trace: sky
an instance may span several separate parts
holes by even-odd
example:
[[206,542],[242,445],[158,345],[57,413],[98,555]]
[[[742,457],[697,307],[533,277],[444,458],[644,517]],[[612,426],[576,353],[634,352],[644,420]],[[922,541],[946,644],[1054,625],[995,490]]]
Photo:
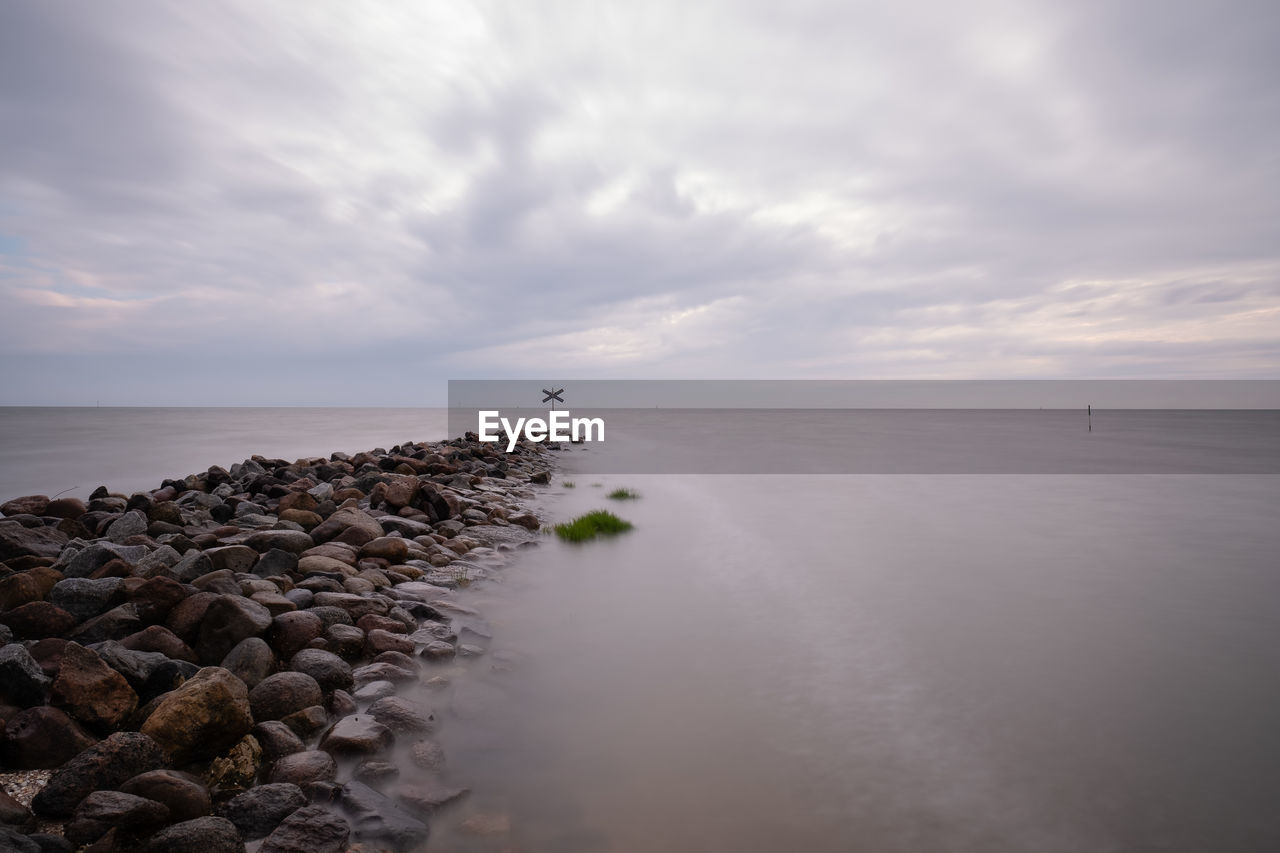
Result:
[[0,405],[220,404],[426,405],[443,403],[448,379],[527,377],[738,379],[1280,378],[1280,7],[1271,0],[1018,2],[674,2],[614,3],[40,2],[0,3]]

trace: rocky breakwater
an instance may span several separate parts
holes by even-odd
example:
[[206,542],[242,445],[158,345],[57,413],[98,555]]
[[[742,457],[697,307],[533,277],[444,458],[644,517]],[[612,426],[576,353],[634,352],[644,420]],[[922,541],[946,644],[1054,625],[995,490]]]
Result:
[[[512,453],[462,439],[290,462],[257,457],[128,496],[97,489],[87,501],[30,495],[0,506],[0,778],[42,769],[49,779],[27,804],[0,790],[0,850],[178,853],[244,851],[246,842],[264,853],[408,850],[427,840],[429,813],[464,793],[445,774],[442,751],[431,735],[437,719],[431,708],[396,694],[432,677],[432,663],[484,651],[467,642],[466,609],[451,600],[453,588],[480,573],[495,550],[534,540],[540,522],[526,509],[531,485],[548,481],[545,449],[523,443]],[[392,745],[415,760],[407,774],[389,756]]]

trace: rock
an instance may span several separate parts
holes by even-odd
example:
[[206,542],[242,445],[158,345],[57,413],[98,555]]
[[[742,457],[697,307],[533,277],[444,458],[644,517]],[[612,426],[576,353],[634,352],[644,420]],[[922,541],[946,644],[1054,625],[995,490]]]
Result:
[[323,650],[307,648],[297,652],[290,661],[290,667],[293,671],[305,673],[315,679],[324,693],[330,693],[334,690],[351,688],[353,684],[352,668],[337,655]]
[[74,497],[63,497],[51,500],[43,513],[44,516],[65,519],[74,519],[84,515],[87,510],[83,501]]
[[119,559],[129,566],[133,566],[147,555],[148,551],[147,547],[142,545],[123,545],[110,542],[96,542],[87,546],[74,555],[61,570],[66,577],[88,577],[114,559]]
[[365,635],[364,631],[352,625],[337,624],[329,626],[325,632],[325,643],[328,650],[347,660],[355,660],[363,655],[365,647]]
[[145,733],[129,732],[118,732],[85,750],[62,766],[35,797],[31,807],[39,817],[52,820],[70,817],[78,804],[93,791],[115,788],[136,775],[165,766],[166,758],[161,747]]
[[438,780],[431,779],[425,782],[409,785],[401,785],[395,793],[399,802],[411,808],[429,814],[443,806],[460,799],[470,792],[468,788],[442,785]]
[[393,762],[372,758],[368,758],[361,761],[353,773],[353,778],[357,780],[376,787],[399,776],[400,770]]
[[5,765],[17,769],[50,769],[59,767],[94,744],[97,740],[60,709],[48,706],[37,706],[21,711],[9,719],[4,729],[3,755]]
[[305,750],[279,758],[270,769],[269,780],[273,783],[290,783],[301,786],[316,781],[331,781],[336,778],[337,766],[333,758],[329,753],[317,750]]
[[283,659],[290,659],[324,633],[324,622],[316,615],[308,611],[295,611],[274,616],[270,632],[271,644]]
[[[245,847],[233,823],[221,817],[207,816],[175,824],[155,834],[145,849],[147,853],[245,853]],[[316,853],[316,851],[298,851],[298,853]]]
[[355,715],[341,719],[322,737],[319,745],[320,749],[335,755],[367,755],[381,752],[390,746],[393,741],[393,735],[391,730],[368,715]]
[[245,790],[253,785],[261,769],[263,761],[263,750],[253,735],[246,735],[224,756],[217,758],[211,764],[205,780],[216,794],[222,795],[228,792],[237,792]]
[[80,621],[93,617],[123,602],[125,596],[122,587],[123,580],[119,578],[92,579],[88,578],[65,578],[53,586],[48,595],[48,600],[53,604],[65,610]]
[[246,545],[232,545],[207,549],[204,553],[212,563],[214,570],[229,570],[236,573],[243,572],[249,572],[258,559],[258,552]]
[[153,625],[127,636],[120,641],[121,646],[134,651],[159,653],[168,658],[196,663],[197,659],[194,651],[169,629],[161,625]]
[[145,535],[148,523],[146,515],[139,511],[135,510],[126,513],[109,525],[106,532],[106,537],[113,542],[123,542],[133,536]]
[[132,600],[146,620],[150,622],[159,622],[166,619],[175,607],[186,599],[190,594],[189,588],[170,577],[158,576],[147,579],[131,593]]
[[340,796],[343,807],[352,818],[352,824],[357,838],[388,844],[394,849],[404,850],[425,844],[429,833],[427,825],[413,816],[394,802],[361,782],[353,781],[343,786]]
[[242,837],[249,841],[265,837],[275,830],[285,818],[307,804],[307,798],[299,786],[289,783],[273,783],[256,787],[234,797],[219,808],[218,813],[232,822]]
[[302,741],[296,733],[281,721],[266,721],[256,725],[252,733],[263,749],[264,759],[268,762],[273,762],[283,756],[303,751],[305,747]]
[[337,607],[346,611],[350,618],[354,621],[369,613],[385,615],[389,608],[385,601],[378,598],[349,593],[319,592],[314,596],[315,608],[326,607]]
[[329,697],[329,702],[328,707],[330,712],[335,718],[339,718],[352,715],[358,712],[358,706],[353,696],[345,690],[335,690]]
[[64,649],[58,674],[51,686],[51,703],[60,707],[88,727],[102,731],[116,729],[137,708],[138,697],[123,676],[111,668],[94,652],[71,641]]
[[179,822],[209,815],[212,809],[209,791],[195,776],[173,770],[162,769],[140,774],[122,784],[118,790],[164,804],[168,808],[170,821]]
[[12,499],[0,505],[0,514],[6,517],[17,515],[28,515],[43,516],[50,502],[50,497],[43,495],[30,495]]
[[408,556],[409,545],[407,540],[401,537],[380,536],[361,546],[360,557],[373,557],[385,559],[395,563],[403,562]]
[[[0,851],[7,853],[42,853],[41,847],[32,839],[20,833],[17,829],[4,826],[0,826]],[[340,853],[339,849],[335,848],[333,853]]]
[[213,562],[204,552],[193,549],[187,552],[180,561],[170,568],[170,572],[175,579],[184,583],[188,583],[215,570],[214,569]]
[[249,702],[254,719],[259,722],[280,719],[292,713],[321,703],[323,699],[321,687],[313,677],[301,672],[282,672],[266,677],[249,692]]
[[452,659],[456,654],[456,649],[454,645],[448,642],[438,640],[427,643],[420,653],[420,656],[431,661],[436,661]]
[[535,484],[548,484],[550,481],[550,472],[547,470],[542,470],[536,472],[529,477],[529,482]]
[[365,542],[381,536],[383,532],[377,521],[361,510],[353,508],[338,509],[322,523],[312,530],[310,535],[316,543],[323,543],[335,538],[353,528],[366,535]]
[[221,666],[243,681],[247,688],[252,689],[275,670],[275,657],[271,649],[264,640],[258,637],[250,637],[237,644],[222,661]]
[[34,829],[36,823],[34,815],[28,807],[15,800],[4,788],[0,786],[0,825],[7,827],[29,831]]
[[252,729],[254,722],[245,684],[227,670],[219,667],[206,667],[178,688],[167,695],[142,726],[142,731],[170,753],[177,764],[218,755],[228,749]]
[[366,702],[375,701],[384,697],[391,696],[396,693],[396,685],[389,681],[375,681],[364,685],[354,691],[354,698],[360,702]]
[[69,540],[65,534],[55,528],[45,527],[28,528],[16,522],[1,522],[0,527],[0,560],[6,561],[25,556],[56,558]]
[[8,626],[14,637],[20,640],[34,640],[65,635],[75,627],[77,620],[68,612],[47,601],[32,601],[0,615],[0,624]]
[[282,722],[294,731],[301,737],[308,738],[328,725],[329,719],[327,712],[323,706],[315,705],[289,714],[282,718]]
[[510,523],[518,525],[532,531],[536,531],[540,529],[541,523],[539,519],[531,513],[526,512],[511,516],[509,519]]
[[286,575],[296,570],[299,563],[299,559],[296,553],[277,548],[272,548],[263,553],[251,570],[254,575],[261,577],[273,577]]
[[221,662],[238,643],[250,637],[262,635],[271,625],[272,615],[264,606],[240,595],[222,595],[211,602],[202,619],[195,650],[202,663],[213,664]]
[[286,530],[264,530],[252,534],[245,542],[247,546],[258,552],[263,553],[276,549],[292,553],[298,554],[311,548],[316,544],[310,535],[302,531]]
[[433,711],[425,705],[398,696],[388,696],[377,700],[369,707],[368,714],[395,733],[412,732],[428,732],[434,728],[436,720]]
[[165,626],[186,643],[191,644],[195,642],[199,632],[200,625],[210,605],[218,598],[217,594],[204,592],[200,592],[188,597],[174,606],[165,619]]
[[445,761],[444,749],[434,740],[422,739],[415,742],[410,748],[410,760],[417,767],[428,770],[438,770],[444,767]]
[[373,663],[353,670],[354,683],[357,688],[366,684],[381,680],[391,681],[397,683],[417,682],[418,678],[416,671],[385,663]]
[[296,566],[298,572],[308,575],[313,574],[330,574],[343,575],[353,568],[348,564],[332,557],[323,555],[303,555]]
[[0,579],[0,611],[11,610],[26,604],[43,599],[49,593],[40,579],[33,571],[25,571],[16,573]]
[[304,806],[291,814],[264,841],[258,853],[346,853],[351,828],[345,819],[319,806]]
[[374,655],[389,651],[396,651],[406,654],[412,654],[416,649],[415,643],[403,634],[395,633],[382,629],[375,629],[368,632],[366,642],[369,653]]
[[148,799],[117,791],[94,791],[87,796],[75,810],[72,820],[65,827],[65,834],[68,840],[80,845],[92,843],[113,827],[120,833],[144,835],[160,827],[168,820],[169,810],[165,805]]
[[108,640],[119,640],[142,629],[144,625],[140,608],[132,602],[126,602],[84,622],[70,633],[70,638],[84,645],[88,645]]
[[27,649],[20,644],[10,643],[0,648],[0,694],[6,701],[23,708],[27,708],[45,703],[51,681],[45,674]]

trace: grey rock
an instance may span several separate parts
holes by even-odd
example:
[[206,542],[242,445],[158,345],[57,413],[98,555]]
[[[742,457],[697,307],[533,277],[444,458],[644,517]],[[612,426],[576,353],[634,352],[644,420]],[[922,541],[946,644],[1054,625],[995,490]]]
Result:
[[32,657],[24,645],[11,643],[0,648],[0,694],[14,704],[24,708],[42,705],[46,702],[51,681]]
[[313,677],[326,694],[338,689],[347,689],[353,686],[353,677],[350,665],[333,653],[318,649],[303,649],[295,654],[290,662],[290,668],[295,671],[305,673]]
[[210,573],[214,570],[213,563],[204,552],[194,549],[189,551],[175,564],[171,567],[170,571],[174,578],[183,583],[189,583],[197,578]]
[[80,753],[56,771],[47,784],[34,798],[32,809],[39,816],[48,819],[68,818],[80,802],[94,790],[113,789],[136,775],[163,767],[167,759],[159,745],[147,735],[136,732],[118,732]]
[[300,787],[291,783],[270,783],[253,788],[232,798],[218,809],[218,814],[231,821],[244,839],[250,841],[265,837],[275,830],[290,814],[307,805],[307,798]]
[[252,689],[273,672],[275,668],[275,657],[269,645],[260,637],[249,637],[236,645],[221,662],[221,666],[242,680],[248,688]]
[[336,778],[337,766],[332,756],[327,752],[316,750],[307,750],[282,757],[273,764],[269,776],[269,781],[273,783],[290,783],[305,787],[308,783],[316,781],[331,781]]
[[301,672],[280,672],[263,679],[249,692],[249,701],[255,722],[278,720],[288,715],[312,706],[321,704],[323,697],[321,687],[312,676]]
[[106,537],[114,542],[122,542],[132,536],[145,535],[148,523],[146,515],[137,509],[124,514],[109,525],[106,532]]
[[147,555],[148,549],[142,545],[127,546],[109,542],[95,542],[88,545],[73,556],[68,564],[60,569],[66,577],[86,577],[111,560],[118,558],[131,565],[135,565]]
[[[157,833],[146,848],[146,853],[245,853],[245,846],[233,824],[223,817],[207,816],[175,824]],[[315,851],[297,850],[292,853],[319,853]]]
[[340,794],[342,804],[352,819],[352,825],[358,839],[386,843],[399,850],[405,850],[426,843],[429,833],[427,826],[393,801],[361,782],[353,781],[343,786]]
[[340,720],[326,732],[320,741],[319,748],[334,755],[367,755],[380,753],[392,744],[394,737],[390,729],[367,715],[353,715]]
[[163,804],[130,794],[117,791],[93,791],[76,808],[72,819],[65,827],[65,836],[72,842],[78,844],[90,844],[113,828],[129,833],[144,834],[164,824],[169,817],[169,809]]
[[388,696],[377,700],[368,708],[368,714],[394,732],[427,732],[434,729],[436,721],[433,711],[423,704],[397,696]]
[[49,592],[48,598],[50,602],[72,614],[79,622],[98,615],[119,604],[124,600],[124,593],[122,589],[123,579],[116,577],[97,579],[77,577],[68,577],[56,583]]

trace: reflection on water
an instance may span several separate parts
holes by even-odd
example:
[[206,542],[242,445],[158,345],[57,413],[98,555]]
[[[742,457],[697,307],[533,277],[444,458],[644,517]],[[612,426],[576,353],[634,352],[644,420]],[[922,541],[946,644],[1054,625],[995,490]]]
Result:
[[[634,533],[579,548],[549,540],[502,571],[502,581],[464,593],[494,623],[494,649],[514,654],[474,666],[436,701],[445,708],[441,741],[475,793],[439,820],[432,848],[616,851],[657,850],[1081,851],[1278,849],[1280,821],[1270,800],[1280,786],[1280,682],[1280,592],[1275,562],[1280,487],[1272,477],[629,477],[563,491],[552,506],[558,518],[606,504],[603,493],[618,485],[636,487],[644,497],[615,509],[637,524]],[[473,812],[510,816],[511,833],[477,841],[450,829]]]

